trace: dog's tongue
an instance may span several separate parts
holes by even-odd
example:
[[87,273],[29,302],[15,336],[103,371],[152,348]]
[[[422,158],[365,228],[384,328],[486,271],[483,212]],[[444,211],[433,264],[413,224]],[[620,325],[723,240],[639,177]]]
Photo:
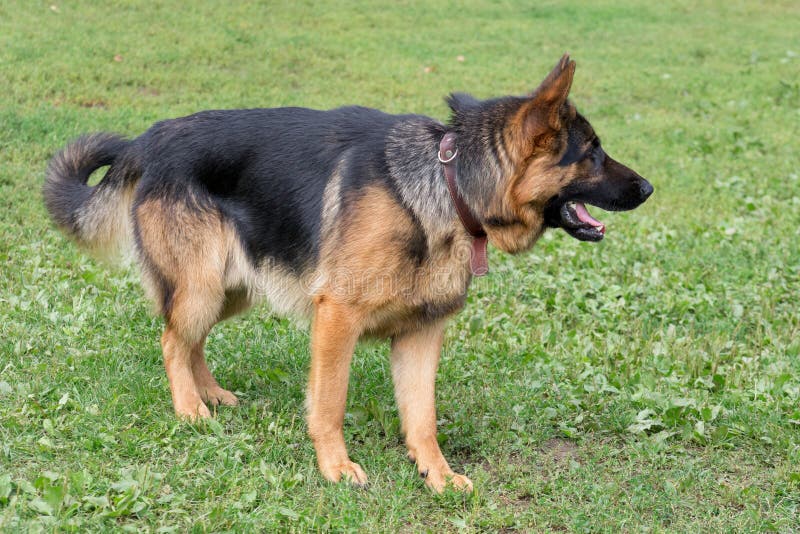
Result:
[[583,203],[577,202],[575,204],[575,210],[576,214],[581,221],[595,227],[599,232],[604,233],[605,231],[605,227],[603,223],[597,220],[591,216]]

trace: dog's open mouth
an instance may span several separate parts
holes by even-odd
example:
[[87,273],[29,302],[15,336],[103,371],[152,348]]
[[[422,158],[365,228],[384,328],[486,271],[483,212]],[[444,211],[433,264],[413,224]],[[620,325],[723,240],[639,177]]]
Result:
[[568,201],[563,204],[553,218],[556,219],[553,225],[562,228],[574,238],[584,241],[599,241],[603,239],[605,232],[605,225],[600,221],[590,215],[584,203],[575,201]]

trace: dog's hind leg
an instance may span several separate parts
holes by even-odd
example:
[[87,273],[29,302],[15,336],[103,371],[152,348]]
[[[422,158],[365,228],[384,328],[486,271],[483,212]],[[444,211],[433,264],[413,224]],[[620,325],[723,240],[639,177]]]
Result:
[[224,298],[222,286],[222,271],[215,269],[214,263],[194,258],[192,269],[184,268],[177,273],[178,278],[169,309],[165,315],[167,324],[162,340],[164,360],[176,413],[180,416],[191,418],[211,416],[205,402],[235,404],[235,396],[220,387],[207,368],[203,350],[206,337],[212,326],[217,322]]
[[396,336],[392,342],[392,375],[395,386],[395,393],[410,459],[416,463],[418,471],[425,479],[426,485],[435,491],[440,492],[449,484],[456,488],[468,491],[472,491],[472,483],[467,477],[454,473],[442,454],[437,441],[435,402],[435,379],[443,340],[445,321],[440,321],[423,329]]
[[134,215],[140,255],[145,274],[156,301],[160,302],[166,325],[161,341],[166,372],[168,377],[175,410],[178,416],[192,419],[210,417],[210,412],[204,401],[234,403],[233,395],[219,387],[206,366],[203,351],[204,341],[213,325],[219,320],[225,301],[224,276],[227,242],[220,215],[212,209],[203,210],[177,202],[158,199],[138,203]]
[[[238,398],[231,392],[222,388],[211,373],[207,365],[205,357],[205,339],[192,348],[192,371],[200,396],[205,402],[214,406],[222,405],[231,406],[238,406]],[[225,294],[224,303],[215,322],[219,322],[245,311],[249,308],[252,302],[248,297],[246,290],[239,289],[237,290],[227,290]],[[229,231],[227,238],[229,252],[240,253],[239,247],[235,245],[233,233]]]
[[355,484],[365,485],[367,481],[366,475],[360,466],[349,459],[343,435],[343,425],[349,376],[349,369],[354,349],[360,333],[356,312],[352,308],[338,304],[325,297],[317,297],[311,337],[311,366],[307,398],[308,418],[308,430],[315,447],[319,468],[325,478],[335,483],[344,478]]

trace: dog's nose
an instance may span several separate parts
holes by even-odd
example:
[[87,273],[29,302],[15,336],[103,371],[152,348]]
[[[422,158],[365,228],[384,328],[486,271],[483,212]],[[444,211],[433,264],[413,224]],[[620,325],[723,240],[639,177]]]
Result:
[[641,179],[640,188],[640,194],[643,202],[645,200],[653,193],[654,189],[652,185],[645,179]]

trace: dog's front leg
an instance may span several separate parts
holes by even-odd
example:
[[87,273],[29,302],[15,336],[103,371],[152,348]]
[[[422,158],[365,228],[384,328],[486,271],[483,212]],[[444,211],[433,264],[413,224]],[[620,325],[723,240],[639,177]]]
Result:
[[308,418],[308,429],[315,447],[319,468],[326,479],[337,482],[343,477],[354,484],[363,485],[367,482],[366,474],[359,465],[349,460],[343,436],[343,425],[349,376],[349,369],[354,349],[360,333],[355,312],[348,307],[338,304],[325,297],[319,297],[316,302],[311,337],[311,366],[307,398]]
[[437,439],[435,401],[435,381],[446,322],[443,320],[430,326],[394,338],[392,344],[392,374],[395,386],[395,392],[410,459],[416,462],[418,471],[425,479],[426,485],[437,492],[441,492],[449,484],[458,489],[472,491],[472,483],[467,477],[454,473],[441,453]]

